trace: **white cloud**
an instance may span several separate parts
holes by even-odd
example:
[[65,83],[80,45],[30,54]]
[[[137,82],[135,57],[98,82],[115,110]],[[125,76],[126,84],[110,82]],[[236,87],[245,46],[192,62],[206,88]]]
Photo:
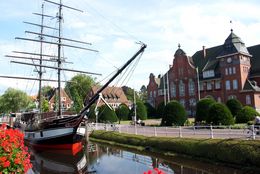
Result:
[[[100,72],[105,75],[116,69],[112,66],[120,67],[124,61],[135,53],[136,47],[135,42],[140,40],[148,44],[148,46],[136,70],[134,79],[129,82],[136,85],[141,83],[146,85],[151,72],[156,75],[166,72],[173,59],[174,52],[176,51],[179,42],[184,50],[190,57],[204,45],[208,48],[218,45],[223,44],[230,32],[231,26],[228,21],[233,20],[232,27],[234,31],[245,43],[248,46],[259,44],[260,37],[259,33],[260,25],[260,4],[256,1],[237,1],[233,0],[229,1],[222,0],[216,1],[181,1],[183,2],[169,0],[151,1],[112,1],[80,0],[76,2],[68,1],[68,5],[85,11],[83,14],[68,10],[64,10],[65,27],[64,36],[75,39],[79,38],[81,40],[93,43],[93,47],[101,52],[99,54],[95,54],[72,50],[66,51],[69,58],[78,58],[81,60],[75,62],[74,67],[96,72]],[[25,5],[15,6],[10,3],[19,1],[18,0],[4,1],[4,4],[0,8],[2,10],[10,11],[10,9],[23,17],[31,15],[29,11],[31,7],[33,12],[39,12],[40,8],[40,0],[37,1],[31,0],[28,7]],[[19,26],[10,28],[3,28],[7,25],[3,24],[1,28],[0,36],[5,37],[11,33],[14,34],[25,30]],[[8,54],[8,52],[14,50],[15,43],[0,41],[0,54]],[[12,21],[16,24],[21,24],[20,18],[18,22],[12,14],[4,13],[0,19],[1,21]],[[46,3],[46,8],[52,5]],[[53,12],[55,8],[52,8],[50,12]],[[6,59],[2,58],[1,62]],[[20,2],[18,4],[25,4]]]

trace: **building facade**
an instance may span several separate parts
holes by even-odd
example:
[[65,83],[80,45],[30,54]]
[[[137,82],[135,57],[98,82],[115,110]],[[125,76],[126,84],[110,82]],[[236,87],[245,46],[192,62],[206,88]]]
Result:
[[[61,107],[63,111],[65,111],[69,109],[70,109],[73,104],[73,102],[67,94],[64,89],[61,89]],[[58,92],[59,91],[55,88],[53,88],[52,92],[51,90],[48,97],[47,95],[49,106],[49,111],[54,111],[55,109],[55,103],[58,101],[55,101],[56,95],[54,94]]]
[[260,111],[260,88],[258,84],[260,84],[260,45],[246,47],[244,42],[232,31],[225,41],[223,45],[207,48],[203,46],[201,50],[197,51],[192,57],[187,56],[185,52],[179,47],[174,55],[173,63],[165,74],[155,77],[151,72],[149,83],[147,87],[148,97],[148,102],[156,107],[159,103],[163,102],[166,103],[171,100],[177,100],[183,105],[190,116],[195,115],[195,105],[199,99],[207,97],[213,97],[216,101],[225,103],[228,99],[235,98],[241,101],[242,105],[249,105]]
[[[132,103],[128,100],[122,88],[121,87],[117,87],[113,86],[112,87],[108,87],[103,90],[101,94],[102,94],[103,99],[115,110],[120,104],[125,104],[129,107],[131,107]],[[96,93],[99,88],[97,86],[93,86],[87,96],[85,101],[87,101]],[[106,104],[101,100],[99,104],[99,106],[104,105],[102,104]]]

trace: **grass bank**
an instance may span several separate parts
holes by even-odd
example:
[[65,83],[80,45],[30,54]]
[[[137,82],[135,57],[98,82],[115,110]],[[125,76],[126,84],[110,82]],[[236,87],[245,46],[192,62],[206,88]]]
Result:
[[180,138],[158,137],[148,137],[137,135],[125,134],[116,132],[104,131],[95,131],[89,136],[92,138],[98,139],[100,140],[111,141],[128,146],[132,146],[138,148],[144,148],[153,152],[160,152],[165,154],[169,156],[174,153],[176,153],[211,160],[216,162],[220,162],[232,165],[247,167],[252,167],[260,170],[260,141],[243,140],[231,139],[196,139]]

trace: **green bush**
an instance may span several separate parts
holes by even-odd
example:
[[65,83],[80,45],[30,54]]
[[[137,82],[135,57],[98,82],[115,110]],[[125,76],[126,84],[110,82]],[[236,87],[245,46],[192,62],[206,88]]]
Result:
[[226,105],[229,109],[231,112],[234,118],[235,117],[236,117],[238,113],[242,108],[243,106],[239,100],[235,99],[229,99],[226,103]]
[[[141,101],[137,101],[136,104],[136,113],[137,119],[146,120],[147,118],[147,113],[146,108],[143,102]],[[132,108],[130,112],[130,119],[133,115],[134,117],[134,108]]]
[[215,99],[214,101],[212,98],[204,98],[202,99],[197,102],[196,109],[195,122],[199,122],[206,121],[207,119],[210,106],[215,103]]
[[178,125],[179,126],[184,125],[184,124],[187,119],[187,115],[184,107],[178,102],[173,100],[173,101],[170,102],[165,106],[163,116],[161,123],[161,125],[166,126]]
[[220,103],[215,103],[211,105],[208,112],[208,116],[206,122],[208,123],[212,123],[214,125],[233,125],[234,123],[234,119],[230,111],[224,104]]
[[128,120],[128,116],[130,112],[130,110],[126,104],[120,104],[118,108],[116,110],[116,114],[119,120]]
[[236,119],[236,123],[246,123],[250,121],[254,120],[255,116],[260,115],[255,109],[249,106],[244,106],[240,112],[238,112]]
[[144,103],[145,106],[147,111],[147,117],[150,118],[157,118],[157,113],[155,108],[149,103]]
[[253,166],[260,167],[260,141],[241,140],[235,139],[203,139],[203,141],[200,139],[179,138],[157,137],[148,137],[136,135],[127,134],[115,132],[98,131],[94,131],[90,136],[92,138],[116,142],[120,144],[139,146],[146,147],[151,147],[151,151],[152,150],[166,154],[171,155],[169,154],[178,153],[193,156],[200,158],[206,158],[215,161],[231,164],[235,164],[241,166],[247,166],[251,167]]
[[157,112],[157,118],[162,118],[163,116],[163,114],[165,106],[164,102],[160,102],[162,103],[158,103],[160,104],[158,105],[156,110]]
[[118,119],[114,110],[111,110],[107,105],[103,105],[99,107],[98,112],[98,121],[101,122],[105,123],[107,122],[114,123],[112,122],[117,122],[118,120]]

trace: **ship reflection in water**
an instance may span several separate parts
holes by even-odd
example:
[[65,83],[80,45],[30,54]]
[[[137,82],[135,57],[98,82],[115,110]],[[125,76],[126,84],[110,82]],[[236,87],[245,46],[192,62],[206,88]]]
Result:
[[61,151],[54,150],[42,151],[38,151],[31,149],[31,161],[33,165],[33,169],[27,174],[96,174],[94,173],[101,174],[142,174],[146,171],[150,170],[154,168],[158,168],[167,174],[194,174],[192,173],[201,174],[217,173],[226,174],[241,174],[244,172],[236,169],[204,163],[195,160],[187,159],[180,157],[174,157],[170,159],[162,159],[162,158],[149,153],[148,151],[140,154],[140,152],[135,152],[110,146],[91,143],[80,146],[72,151],[65,150]]

